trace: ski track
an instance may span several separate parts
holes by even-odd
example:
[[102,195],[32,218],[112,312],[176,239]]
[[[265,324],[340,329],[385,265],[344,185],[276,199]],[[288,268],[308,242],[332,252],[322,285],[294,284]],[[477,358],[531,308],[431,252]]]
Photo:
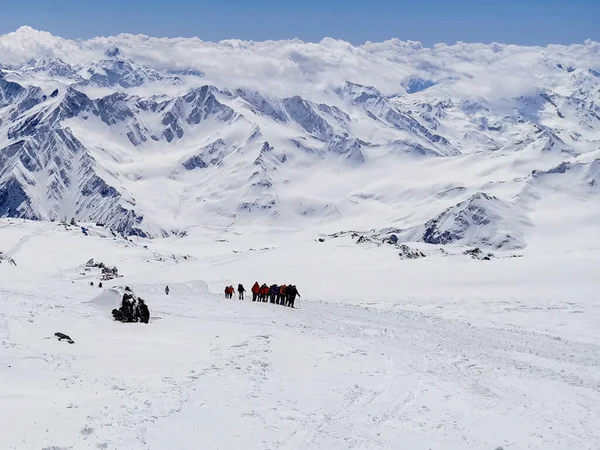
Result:
[[7,256],[12,257],[18,253],[29,240],[35,236],[35,234],[31,235],[28,235],[24,236],[9,250],[6,253]]

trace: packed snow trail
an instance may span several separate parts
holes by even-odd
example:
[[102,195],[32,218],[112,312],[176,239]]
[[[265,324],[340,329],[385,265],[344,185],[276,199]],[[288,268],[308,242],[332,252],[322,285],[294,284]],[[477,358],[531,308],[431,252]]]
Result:
[[[408,312],[383,313],[356,307],[311,304],[294,318],[286,316],[284,326],[278,322],[262,325],[268,334],[216,349],[221,363],[202,373],[201,387],[175,416],[167,418],[167,429],[182,426],[177,448],[195,449],[195,436],[188,440],[182,431],[194,425],[187,418],[201,417],[210,421],[210,427],[202,432],[202,439],[227,448],[239,447],[301,449],[396,448],[402,443],[408,448],[566,448],[599,448],[600,434],[595,428],[600,397],[600,346],[575,343],[523,332],[483,328]],[[215,399],[246,397],[241,412],[215,401],[207,404],[206,391]],[[149,440],[151,449],[166,448],[168,442],[160,439],[161,425]],[[224,374],[233,367],[244,372],[237,383],[231,384]],[[241,414],[245,426],[231,434],[231,415]],[[277,365],[298,364],[298,359],[306,364],[295,373]],[[315,383],[323,373],[331,377],[327,387]],[[300,339],[316,342],[304,353]],[[346,364],[350,371],[340,373]],[[310,379],[302,377],[308,369]]]
[[[98,304],[76,301],[99,290],[79,284],[51,288],[50,279],[37,293],[24,288],[2,290],[2,394],[1,447],[10,449],[77,448],[151,449],[243,448],[254,449],[357,449],[440,448],[599,449],[600,346],[519,331],[487,328],[407,311],[381,311],[363,307],[304,301],[301,309],[293,310],[274,305],[230,300],[204,293],[203,283],[190,283],[186,289],[175,284],[174,295],[153,297],[153,320],[150,325],[114,323]],[[63,344],[50,337],[59,330],[75,338],[76,345]],[[148,284],[137,287],[139,293],[158,291],[161,286]]]

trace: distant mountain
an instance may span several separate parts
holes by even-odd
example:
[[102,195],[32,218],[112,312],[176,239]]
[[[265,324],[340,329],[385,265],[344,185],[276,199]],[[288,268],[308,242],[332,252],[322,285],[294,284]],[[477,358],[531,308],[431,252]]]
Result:
[[[168,78],[162,76],[159,72],[151,68],[137,64],[130,60],[125,58],[118,47],[111,47],[105,53],[105,58],[98,61],[90,63],[81,68],[78,75],[84,80],[83,83],[102,87],[118,87],[125,88],[138,87],[151,82],[164,81]],[[169,77],[169,81],[176,81],[176,78]]]
[[60,59],[48,55],[44,55],[33,59],[27,62],[27,64],[20,69],[27,73],[43,74],[49,77],[59,77],[70,78],[76,81],[77,77],[76,70],[71,66]]
[[[505,48],[486,62],[454,65],[453,46],[444,54],[431,49],[412,49],[410,54],[384,43],[369,45],[355,55],[380,68],[382,55],[386,55],[390,72],[372,71],[369,63],[354,71],[343,57],[330,67],[315,56],[290,56],[304,72],[296,77],[283,58],[280,64],[266,64],[284,56],[263,52],[262,43],[235,43],[205,44],[195,40],[172,41],[123,35],[103,40],[69,41],[40,35],[27,27],[16,34],[38,43],[40,54],[20,54],[13,40],[0,36],[0,132],[0,215],[41,220],[69,218],[102,222],[119,233],[153,237],[171,235],[197,224],[232,226],[253,222],[298,226],[315,223],[343,230],[357,227],[395,230],[402,241],[509,248],[523,248],[536,228],[543,229],[549,214],[538,213],[537,208],[559,208],[568,201],[586,208],[599,206],[600,108],[600,72],[586,46],[569,48],[580,55],[579,61],[570,60],[568,50],[517,48],[531,59],[528,75],[510,89],[493,77],[477,78],[490,65],[502,70],[493,57],[510,64],[503,52],[518,50]],[[332,42],[319,43],[321,55],[333,58]],[[371,79],[373,83],[355,82],[351,78]],[[5,49],[12,59],[2,60]],[[446,66],[434,65],[445,57]],[[283,49],[288,43],[270,44]]]

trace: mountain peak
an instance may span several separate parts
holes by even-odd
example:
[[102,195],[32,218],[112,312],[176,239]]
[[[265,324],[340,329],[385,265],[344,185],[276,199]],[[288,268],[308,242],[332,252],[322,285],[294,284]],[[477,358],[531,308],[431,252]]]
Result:
[[117,46],[114,45],[110,47],[103,53],[108,57],[111,58],[123,58],[123,54]]
[[345,97],[349,97],[353,101],[359,103],[363,103],[368,100],[373,98],[382,97],[383,95],[379,90],[372,86],[367,86],[347,81],[346,80],[342,89],[337,90],[338,94]]

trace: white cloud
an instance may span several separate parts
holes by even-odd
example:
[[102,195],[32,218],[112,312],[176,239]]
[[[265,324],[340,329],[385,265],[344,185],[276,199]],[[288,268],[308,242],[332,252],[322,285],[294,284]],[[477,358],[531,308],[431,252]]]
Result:
[[549,84],[563,73],[556,73],[555,63],[586,68],[599,66],[600,44],[592,41],[570,46],[524,47],[494,43],[488,45],[460,43],[454,45],[438,44],[430,48],[423,47],[421,43],[412,41],[405,42],[394,39],[378,43],[368,42],[361,46],[354,46],[348,42],[327,38],[318,43],[307,43],[297,40],[255,42],[235,40],[204,42],[197,38],[155,38],[142,35],[123,34],[116,36],[73,41],[24,26],[15,32],[0,36],[0,63],[22,63],[34,57],[49,54],[60,58],[72,64],[82,64],[102,57],[105,49],[116,44],[127,57],[159,69],[174,68],[193,68],[205,72],[207,81],[221,87],[233,88],[243,86],[266,91],[279,96],[298,95],[319,99],[326,87],[340,85],[347,81],[374,86],[388,95],[402,93],[402,82],[411,76],[445,82],[455,79],[452,90],[457,96],[495,98],[526,94],[536,89],[542,79]]

